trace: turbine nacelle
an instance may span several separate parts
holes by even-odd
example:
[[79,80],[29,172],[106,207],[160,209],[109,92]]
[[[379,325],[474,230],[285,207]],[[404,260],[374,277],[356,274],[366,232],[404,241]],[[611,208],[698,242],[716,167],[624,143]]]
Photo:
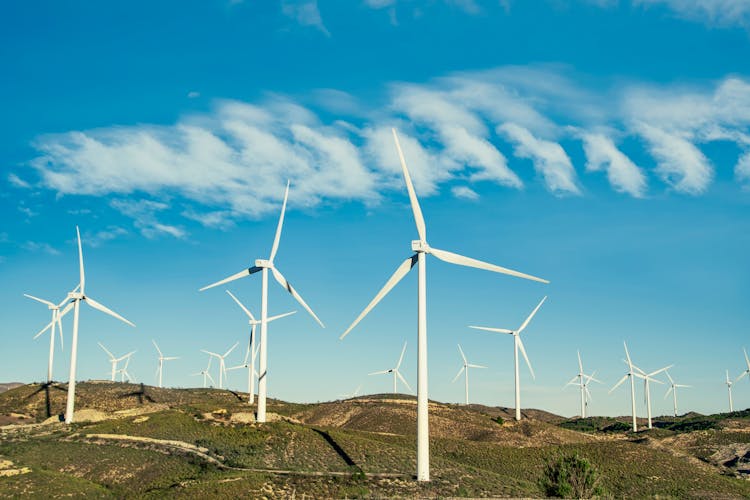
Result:
[[257,259],[255,262],[255,267],[260,268],[269,268],[269,269],[273,268],[273,263],[271,260],[261,259]]
[[425,253],[430,254],[430,247],[426,241],[420,240],[413,240],[411,243],[411,247],[412,251],[419,253]]
[[85,295],[83,293],[79,292],[68,292],[67,296],[69,300],[81,300],[85,299]]

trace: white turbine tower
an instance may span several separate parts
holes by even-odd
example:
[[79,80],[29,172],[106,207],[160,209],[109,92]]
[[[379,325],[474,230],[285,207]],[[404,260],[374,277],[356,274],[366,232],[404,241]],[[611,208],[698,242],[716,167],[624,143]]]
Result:
[[225,359],[237,346],[240,342],[236,342],[231,348],[222,355],[212,352],[204,350],[201,351],[211,356],[217,358],[219,361],[219,389],[223,389],[223,380],[227,370],[226,371]]
[[579,372],[566,385],[566,387],[575,384],[576,382],[580,389],[581,405],[581,418],[586,418],[586,409],[591,395],[587,385],[592,381],[599,383],[602,382],[594,378],[595,372],[590,375],[585,374],[583,369],[580,351],[577,351],[578,357]]
[[215,382],[209,371],[213,357],[209,356],[208,360],[208,364],[206,368],[196,373],[191,374],[191,376],[198,376],[203,375],[203,388],[207,388],[207,379],[211,381],[211,383],[215,385]]
[[647,417],[648,429],[652,429],[652,417],[650,395],[650,389],[649,382],[653,382],[663,384],[663,382],[652,377],[668,369],[675,365],[670,365],[650,373],[646,373],[635,365],[632,366],[637,370],[635,376],[644,380],[644,397],[647,408]]
[[[60,340],[60,348],[63,349],[63,335],[60,309],[68,300],[67,296],[63,301],[58,304],[55,304],[51,302],[28,294],[24,294],[25,297],[47,305],[48,309],[52,311],[50,342],[48,362],[47,383],[52,382],[53,378],[54,344],[55,346],[55,328],[58,327],[58,329]],[[32,338],[36,339],[48,329],[46,328],[38,333]]]
[[[243,368],[248,368],[248,390],[249,396],[248,403],[253,405],[254,401],[255,386],[254,377],[257,372],[255,368],[255,359],[257,355],[255,344],[256,340],[255,334],[257,325],[261,324],[261,321],[257,320],[246,306],[239,301],[229,290],[225,290],[229,295],[247,315],[250,328],[250,334],[245,359],[242,365],[229,368],[226,370],[231,370]],[[266,318],[267,323],[296,313],[296,311],[290,312]]]
[[417,481],[429,481],[430,476],[429,457],[428,398],[427,339],[426,264],[426,255],[431,254],[439,259],[449,263],[482,269],[547,283],[545,280],[449,252],[431,247],[427,244],[425,222],[411,180],[395,129],[392,130],[419,236],[419,240],[412,241],[411,247],[415,254],[406,259],[398,268],[375,297],[342,335],[342,340],[414,266],[418,265],[418,321],[417,325],[418,343],[417,436]]
[[412,391],[411,387],[408,384],[405,379],[401,374],[399,370],[402,363],[407,345],[407,343],[405,342],[400,356],[397,365],[393,368],[375,372],[367,374],[370,375],[386,374],[393,373],[393,393],[396,394],[397,392],[397,381],[400,379],[404,385],[408,388],[409,391]]
[[515,375],[515,418],[518,422],[521,418],[520,387],[519,364],[518,354],[519,348],[534,379],[535,375],[526,352],[522,341],[520,335],[548,297],[545,296],[531,313],[517,330],[513,330],[476,326],[470,326],[470,328],[498,333],[504,333],[513,335],[514,341],[514,353]]
[[97,343],[103,351],[108,355],[111,365],[111,381],[115,382],[116,374],[121,372],[117,368],[117,364],[135,353],[137,351],[133,351],[125,355],[120,357],[116,357],[100,342]]
[[676,384],[668,372],[669,371],[665,371],[665,373],[670,382],[670,386],[667,391],[664,397],[668,397],[671,391],[673,398],[673,408],[674,416],[677,417],[677,387],[684,388],[690,388],[690,385]]
[[175,360],[180,358],[178,357],[165,357],[153,338],[151,343],[153,343],[158,353],[158,365],[156,373],[158,381],[158,387],[160,388],[162,387],[163,365],[164,361]]
[[634,378],[636,375],[626,344],[624,341],[624,345],[628,367],[628,372],[610,389],[609,393],[613,392],[617,387],[623,383],[626,379],[630,378],[631,386],[631,400],[632,422],[632,431],[637,432],[636,408],[635,397],[635,385]]
[[256,421],[261,423],[266,422],[267,372],[267,328],[268,318],[267,313],[268,307],[267,303],[268,287],[268,270],[270,269],[276,281],[294,297],[323,328],[324,325],[298,293],[275,266],[273,262],[278,249],[289,190],[289,183],[287,183],[284,199],[275,237],[268,260],[260,259],[256,260],[254,266],[226,278],[222,280],[202,288],[201,291],[256,273],[261,271],[262,283],[260,331],[260,345],[258,401],[256,416]]
[[[64,309],[59,312],[58,319],[64,316],[72,309],[74,312],[69,381],[68,386],[68,392],[65,416],[65,421],[68,425],[73,422],[75,401],[75,396],[77,357],[79,315],[80,303],[83,302],[96,309],[124,322],[129,325],[135,327],[134,324],[97,301],[85,294],[85,279],[84,266],[81,241],[79,228],[76,226],[79,258],[79,267],[80,281],[78,286],[72,291],[68,293],[68,298],[69,302]],[[40,332],[40,334],[53,326],[54,322],[52,322]]]
[[729,409],[730,413],[734,411],[733,409],[732,388],[733,383],[729,377],[728,373],[728,369],[726,372],[726,384],[728,388],[729,405]]
[[468,363],[467,359],[459,343],[458,345],[458,349],[462,358],[463,363],[459,371],[452,381],[453,384],[459,377],[463,373],[465,373],[465,404],[468,405],[469,403],[469,368],[478,368],[482,369],[487,367],[480,365],[472,364]]

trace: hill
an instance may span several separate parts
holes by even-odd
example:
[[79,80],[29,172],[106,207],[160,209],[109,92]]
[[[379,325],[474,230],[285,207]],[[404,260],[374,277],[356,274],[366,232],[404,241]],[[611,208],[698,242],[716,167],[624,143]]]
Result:
[[[664,428],[637,434],[615,431],[576,431],[562,418],[541,411],[518,423],[507,419],[506,409],[430,402],[432,480],[427,486],[415,483],[415,401],[410,396],[376,395],[320,404],[299,404],[270,400],[271,423],[256,424],[242,394],[210,389],[162,389],[139,385],[112,383],[80,383],[78,389],[79,422],[69,427],[56,421],[65,404],[64,385],[23,385],[0,395],[0,415],[17,423],[0,428],[0,496],[152,496],[199,497],[234,496],[275,498],[306,495],[328,497],[545,496],[540,483],[546,462],[562,453],[575,453],[588,459],[600,473],[606,493],[619,497],[669,496],[678,497],[744,498],[750,496],[750,483],[736,477],[743,459],[737,456],[749,442],[750,427],[744,414],[715,417],[716,428],[684,431]],[[734,449],[737,467],[732,468],[729,452]]]
[[0,383],[0,393],[6,392],[7,390],[24,385],[23,383],[17,382],[11,382],[7,383]]

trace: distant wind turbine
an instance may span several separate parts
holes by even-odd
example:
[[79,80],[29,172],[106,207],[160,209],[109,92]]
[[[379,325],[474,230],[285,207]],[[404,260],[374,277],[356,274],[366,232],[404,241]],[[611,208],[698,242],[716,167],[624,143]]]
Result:
[[585,374],[583,369],[580,351],[577,351],[578,357],[579,372],[566,385],[566,387],[575,384],[576,382],[580,389],[581,405],[581,418],[586,418],[586,411],[589,399],[592,397],[587,385],[592,381],[599,383],[602,382],[594,378],[595,372],[590,375]]
[[670,386],[667,391],[664,397],[668,397],[671,391],[673,398],[673,408],[674,416],[677,417],[677,388],[690,388],[690,385],[676,384],[670,375],[668,371],[664,371],[670,383]]
[[522,341],[520,335],[530,322],[547,298],[546,295],[517,330],[513,330],[476,326],[469,326],[469,328],[488,331],[496,333],[504,333],[512,335],[514,339],[514,354],[515,376],[515,418],[518,422],[521,418],[520,387],[519,364],[518,354],[519,348],[534,379],[535,375],[526,352]]
[[[58,319],[64,316],[73,308],[74,313],[70,368],[68,387],[68,392],[65,416],[65,421],[68,425],[73,422],[74,415],[77,357],[79,314],[80,303],[83,302],[94,308],[111,316],[135,328],[134,324],[97,301],[85,294],[85,279],[83,255],[79,228],[76,226],[79,258],[79,272],[80,278],[79,285],[72,291],[68,293],[68,303],[63,310],[59,312]],[[54,325],[54,321],[45,327],[38,335],[50,328]]]
[[136,382],[135,378],[130,375],[127,370],[130,362],[135,351],[133,351],[124,357],[125,362],[124,367],[117,371],[121,374],[121,382],[124,382],[127,377],[128,383],[134,383]]
[[733,409],[732,388],[733,383],[729,377],[728,370],[726,372],[726,383],[728,390],[729,405],[729,409],[730,413],[734,411]]
[[[67,295],[64,300],[57,304],[51,302],[28,294],[24,294],[25,297],[47,305],[48,309],[52,311],[52,316],[49,328],[51,328],[49,353],[48,362],[47,383],[52,382],[53,378],[53,365],[54,357],[55,335],[55,328],[58,327],[58,329],[60,340],[60,349],[63,350],[63,334],[60,309],[68,300]],[[48,329],[46,328],[38,333],[32,338],[36,339]]]
[[153,338],[151,343],[153,343],[158,353],[158,365],[156,373],[158,380],[158,387],[161,389],[162,385],[163,365],[164,361],[175,360],[180,358],[178,357],[165,357]]
[[354,398],[358,396],[361,390],[362,386],[362,384],[361,384],[357,386],[357,387],[352,393],[348,394],[343,394],[339,395],[340,400],[341,399],[349,399]]
[[397,392],[397,381],[401,380],[403,384],[407,387],[409,391],[412,391],[411,387],[408,384],[405,379],[401,374],[399,370],[403,360],[407,345],[407,343],[405,342],[398,361],[395,367],[390,369],[369,373],[369,375],[389,374],[392,373],[393,375],[393,393],[396,394]]
[[205,350],[201,350],[210,356],[217,358],[219,361],[219,389],[223,389],[223,380],[226,374],[226,370],[225,359],[237,346],[240,342],[236,342],[231,348],[222,355],[212,352]]
[[652,418],[650,394],[650,389],[649,382],[653,382],[663,384],[663,382],[652,377],[660,373],[665,371],[675,365],[670,365],[650,373],[646,373],[635,365],[632,366],[638,371],[635,374],[636,377],[643,379],[644,383],[644,397],[647,408],[647,419],[648,429],[652,429]]
[[[748,354],[743,346],[743,351],[746,363],[747,368],[739,375],[735,381],[738,381],[744,377],[750,375],[750,358],[748,358]],[[750,377],[748,377],[749,382],[750,381]]]
[[203,388],[207,388],[207,379],[211,381],[211,383],[215,385],[215,382],[209,371],[213,357],[209,355],[207,367],[203,370],[196,373],[190,374],[193,376],[198,376],[203,375]]
[[488,367],[480,365],[472,364],[468,363],[467,359],[459,343],[458,345],[458,349],[462,358],[463,362],[461,367],[457,374],[452,381],[453,383],[459,378],[462,373],[465,373],[465,404],[468,405],[469,403],[469,368],[478,368],[483,369]]
[[256,421],[262,423],[266,421],[267,375],[267,330],[268,318],[267,314],[268,276],[268,270],[270,269],[276,281],[294,297],[323,328],[324,325],[298,293],[275,266],[273,262],[278,249],[289,191],[289,181],[286,188],[280,217],[270,255],[267,260],[259,259],[255,261],[255,265],[240,272],[200,289],[202,291],[259,272],[262,276],[260,349],[259,371],[258,404],[256,414]]
[[[253,405],[254,401],[255,385],[254,378],[257,373],[255,366],[255,359],[257,355],[255,344],[256,340],[255,334],[257,325],[261,324],[261,321],[257,320],[246,306],[239,301],[229,290],[225,290],[229,295],[245,313],[248,318],[248,322],[250,326],[250,334],[245,359],[242,365],[229,368],[226,370],[231,370],[243,368],[248,368],[248,390],[249,396],[248,403]],[[296,311],[290,312],[266,318],[267,323],[296,313]]]
[[427,243],[425,222],[406,164],[399,142],[396,130],[392,129],[394,140],[401,165],[419,238],[411,242],[411,248],[414,254],[401,263],[395,272],[373,299],[340,337],[342,339],[377,305],[414,266],[418,265],[418,306],[417,311],[418,321],[417,325],[418,343],[417,347],[418,357],[417,422],[417,481],[430,481],[429,454],[428,393],[427,342],[426,255],[431,254],[443,261],[454,264],[482,269],[546,283],[545,280],[443,250],[433,248]]
[[116,374],[121,372],[117,368],[117,364],[122,361],[128,358],[137,351],[133,351],[120,357],[116,357],[100,342],[97,343],[103,351],[108,355],[111,366],[111,381],[114,382],[116,378]]
[[609,393],[613,392],[616,388],[629,378],[630,379],[631,391],[632,431],[637,432],[636,408],[635,397],[635,384],[634,379],[636,375],[625,341],[623,342],[627,359],[628,371],[610,390]]

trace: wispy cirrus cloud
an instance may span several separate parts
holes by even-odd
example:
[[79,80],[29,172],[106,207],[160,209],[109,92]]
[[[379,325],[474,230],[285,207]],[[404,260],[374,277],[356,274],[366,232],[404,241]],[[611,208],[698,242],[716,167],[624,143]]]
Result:
[[664,6],[682,18],[718,26],[737,26],[750,27],[750,3],[745,0],[633,0],[633,4],[647,7],[656,6]]
[[312,27],[318,30],[330,38],[330,33],[324,24],[320,13],[317,0],[281,0],[282,13],[286,16],[292,19],[300,25],[306,27]]

